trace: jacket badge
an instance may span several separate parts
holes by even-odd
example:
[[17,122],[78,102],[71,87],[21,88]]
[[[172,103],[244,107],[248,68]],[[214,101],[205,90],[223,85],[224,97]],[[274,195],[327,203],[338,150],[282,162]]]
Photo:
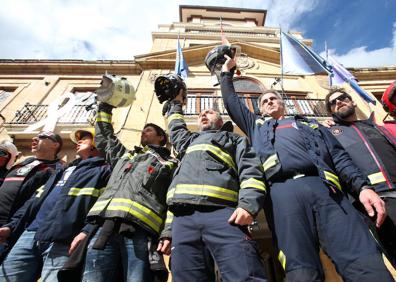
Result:
[[334,136],[337,136],[342,134],[343,132],[344,131],[340,128],[336,127],[334,129],[333,127],[331,131]]

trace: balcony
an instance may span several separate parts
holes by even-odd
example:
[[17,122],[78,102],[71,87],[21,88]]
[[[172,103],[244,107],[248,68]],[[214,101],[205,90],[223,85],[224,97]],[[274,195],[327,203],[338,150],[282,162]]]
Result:
[[[324,99],[289,98],[285,100],[286,116],[291,116],[296,114],[308,117],[319,118],[330,117],[326,110]],[[220,114],[225,116],[228,115],[223,103],[221,96],[205,95],[187,95],[187,104],[186,108],[185,115],[190,116],[197,115],[204,109],[211,108],[215,109],[220,112]],[[250,111],[258,113],[257,101],[258,97],[257,95],[252,96],[247,95],[243,96],[239,96],[240,100],[248,107]]]
[[[23,108],[17,111],[14,117],[11,121],[6,122],[5,125],[11,127],[15,125],[28,125],[33,124],[46,118],[47,116],[48,105],[37,105],[26,103]],[[87,109],[87,105],[74,105],[72,109],[63,116],[59,117],[58,122],[60,124],[68,125],[73,124],[84,124],[88,125],[94,114],[94,109]]]

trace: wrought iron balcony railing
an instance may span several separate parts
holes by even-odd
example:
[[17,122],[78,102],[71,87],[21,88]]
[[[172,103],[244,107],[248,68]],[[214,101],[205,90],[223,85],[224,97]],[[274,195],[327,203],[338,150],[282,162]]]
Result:
[[[298,114],[303,116],[312,117],[328,117],[329,115],[326,110],[325,103],[323,99],[301,99],[291,98],[285,100],[286,116],[289,116]],[[185,115],[198,115],[203,109],[212,108],[217,110],[223,115],[228,115],[223,103],[221,96],[203,95],[187,95],[187,105]],[[253,112],[258,112],[257,102],[258,96],[239,96],[239,99]]]
[[[21,110],[16,111],[16,113],[14,117],[11,121],[7,121],[6,124],[13,125],[32,124],[37,122],[46,118],[47,116],[48,105],[35,105],[26,103]],[[87,105],[74,105],[71,110],[62,116],[58,118],[58,123],[65,124],[88,124],[88,120],[90,120],[94,113],[92,109],[87,109]]]

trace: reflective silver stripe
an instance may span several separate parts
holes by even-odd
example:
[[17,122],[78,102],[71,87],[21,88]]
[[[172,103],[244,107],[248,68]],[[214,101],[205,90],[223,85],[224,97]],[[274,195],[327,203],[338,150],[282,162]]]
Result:
[[196,151],[208,151],[212,153],[219,158],[230,167],[237,171],[236,166],[231,156],[226,152],[225,152],[218,147],[212,145],[206,144],[201,144],[197,145],[189,146],[187,150],[186,149],[186,154]]
[[253,178],[249,178],[249,179],[242,181],[240,187],[241,189],[250,188],[255,188],[257,189],[266,191],[266,187],[263,181],[259,181],[259,180]]
[[386,180],[382,172],[378,172],[376,173],[375,173],[368,175],[368,177],[370,181],[371,184],[373,185],[383,182],[387,181]]
[[234,202],[238,202],[238,192],[226,188],[215,186],[210,185],[190,184],[177,184],[176,187],[170,189],[167,194],[167,200],[178,194],[198,195],[202,195]]
[[40,198],[42,194],[44,191],[44,185],[40,186],[36,191],[37,193],[35,197]]
[[262,125],[266,122],[265,121],[261,119],[258,119],[255,121],[256,125]]
[[69,191],[68,195],[71,196],[88,196],[99,197],[103,192],[105,188],[105,187],[100,189],[92,188],[71,188]]
[[181,114],[179,114],[175,113],[177,114],[172,114],[168,117],[168,121],[169,123],[174,120],[177,119],[185,121],[184,120],[184,116]]
[[279,162],[277,154],[272,154],[274,155],[269,156],[265,161],[263,164],[264,172],[265,172],[270,168],[274,166]]
[[338,176],[328,171],[324,171],[325,178],[332,183],[340,190],[342,190],[342,188],[340,184]]

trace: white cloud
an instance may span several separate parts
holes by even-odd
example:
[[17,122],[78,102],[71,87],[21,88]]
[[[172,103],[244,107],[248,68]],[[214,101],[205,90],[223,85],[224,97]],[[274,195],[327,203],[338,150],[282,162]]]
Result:
[[[335,59],[341,63],[346,67],[377,67],[392,66],[396,66],[396,21],[393,25],[393,34],[392,45],[388,47],[374,50],[367,50],[367,46],[364,46],[352,49],[345,54],[337,54],[335,50],[329,50],[329,52]],[[326,54],[321,53],[322,57]]]
[[[152,43],[151,32],[157,30],[158,24],[168,24],[179,21],[179,5],[214,5],[224,7],[234,7],[263,9],[267,10],[266,26],[281,27],[285,30],[292,29],[297,21],[308,12],[314,12],[320,0],[290,0],[286,1],[268,0],[222,0],[215,3],[211,0],[200,0],[198,4],[196,0],[169,0],[165,1],[155,0],[141,1],[119,0],[111,4],[106,0],[18,0],[2,0],[2,8],[0,14],[0,58],[9,59],[84,59],[88,60],[103,59],[133,59],[133,56],[150,52]],[[369,51],[364,46],[353,49],[345,54],[338,54],[335,50],[333,55],[346,66],[358,67],[363,66],[382,66],[396,63],[396,23],[394,24],[393,45],[387,48]]]

